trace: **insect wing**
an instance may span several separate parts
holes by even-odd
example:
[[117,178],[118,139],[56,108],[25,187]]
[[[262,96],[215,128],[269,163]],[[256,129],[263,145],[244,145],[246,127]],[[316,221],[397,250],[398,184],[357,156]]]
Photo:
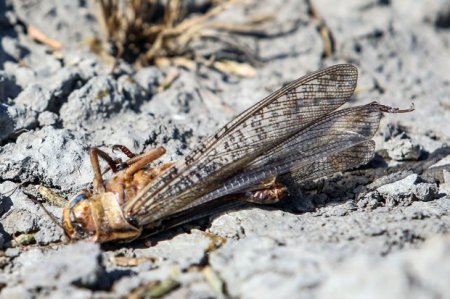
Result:
[[[356,142],[360,139],[365,140],[372,138],[378,129],[381,116],[381,107],[385,107],[375,102],[366,105],[353,107],[336,111],[324,117],[308,127],[273,148],[264,155],[259,157],[247,165],[246,170],[251,170],[278,163],[281,161],[300,160],[306,160],[317,155],[325,157],[328,148],[337,148],[338,152],[349,147],[345,142],[353,140]],[[337,144],[344,143],[341,145]]]
[[[369,159],[374,153],[370,148],[369,139],[372,138],[378,128],[381,115],[380,105],[373,103],[366,105],[339,110],[331,113],[273,148],[265,154],[259,157],[249,164],[238,174],[230,178],[220,187],[192,203],[187,208],[210,201],[229,194],[244,192],[260,182],[272,177],[289,172],[307,171],[308,179],[320,177],[327,174],[333,169],[339,171],[355,167]],[[356,150],[355,155],[351,157],[351,149]],[[368,149],[368,153],[361,153],[363,149]],[[363,144],[365,146],[357,146]]]
[[252,107],[245,111],[200,145],[184,158],[146,187],[131,201],[124,208],[126,215],[133,217],[141,225],[151,222],[173,213],[187,206],[200,197],[217,189],[224,181],[256,158],[309,125],[313,122],[335,110],[348,100],[353,93],[357,79],[357,69],[351,65],[336,65],[301,78],[280,89]]
[[370,140],[352,147],[351,147],[336,154],[328,156],[310,164],[293,169],[292,171],[297,183],[314,180],[322,177],[329,176],[335,173],[355,168],[359,166],[367,164],[374,156],[375,144],[374,140]]

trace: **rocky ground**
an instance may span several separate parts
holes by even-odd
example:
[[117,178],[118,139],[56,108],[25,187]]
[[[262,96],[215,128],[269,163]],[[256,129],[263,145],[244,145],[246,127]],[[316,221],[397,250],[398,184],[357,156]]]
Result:
[[[177,66],[136,68],[122,61],[112,74],[111,66],[89,51],[83,42],[99,32],[95,16],[85,1],[16,1],[0,2],[0,248],[0,297],[5,298],[114,298],[118,297],[145,298],[162,296],[177,298],[450,298],[450,159],[448,147],[450,139],[450,3],[446,1],[377,1],[373,0],[345,1],[313,0],[313,14],[308,1],[255,1],[250,10],[234,6],[221,17],[228,20],[257,13],[275,13],[273,30],[283,33],[262,37],[241,37],[261,59],[254,76],[242,78],[205,67],[192,71]],[[377,155],[367,167],[302,185],[295,182],[295,177],[286,178],[291,194],[284,203],[268,207],[252,206],[219,214],[148,239],[125,244],[67,243],[61,230],[32,198],[38,186],[45,186],[67,198],[92,181],[92,171],[87,153],[88,147],[99,146],[108,151],[113,144],[122,143],[138,153],[162,144],[167,148],[166,161],[179,158],[239,112],[291,80],[312,71],[338,63],[352,63],[358,67],[360,74],[357,90],[349,105],[376,101],[402,108],[415,104],[415,112],[384,117],[376,137]],[[65,46],[62,50],[50,51],[48,46],[31,40],[23,28],[31,24]],[[334,36],[334,50],[328,54],[320,28],[328,28]],[[45,201],[44,207],[60,220],[62,209],[57,203]],[[166,79],[174,74],[176,78],[167,89],[160,88]],[[290,24],[296,24],[291,31],[282,29]]]

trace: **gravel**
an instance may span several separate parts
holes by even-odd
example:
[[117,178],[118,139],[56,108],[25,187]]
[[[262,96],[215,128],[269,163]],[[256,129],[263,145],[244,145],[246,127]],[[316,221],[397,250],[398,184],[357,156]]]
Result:
[[[449,298],[450,256],[450,132],[447,127],[450,116],[450,59],[450,5],[448,1],[352,0],[338,3],[328,0],[313,0],[316,17],[311,16],[308,1],[256,1],[250,9],[234,8],[220,17],[222,21],[244,21],[254,14],[272,14],[274,25],[267,29],[270,36],[239,36],[238,41],[257,53],[262,61],[252,78],[241,78],[201,66],[193,70],[177,66],[140,68],[120,61],[115,68],[86,48],[86,41],[99,36],[101,32],[91,1],[36,1],[8,0],[0,6],[0,210],[0,298],[116,298],[161,292],[169,298]],[[337,63],[351,63],[357,66],[360,74],[357,91],[348,105],[357,105],[376,100],[384,104],[407,109],[413,102],[416,109],[413,113],[384,115],[376,137],[376,156],[366,167],[299,185],[294,176],[285,178],[290,194],[284,202],[271,206],[249,206],[220,213],[162,234],[127,244],[119,243],[101,245],[82,242],[68,243],[60,227],[47,213],[61,220],[62,208],[52,203],[35,201],[36,187],[43,185],[67,198],[92,183],[92,170],[87,152],[92,145],[111,153],[111,145],[122,143],[137,153],[162,145],[168,150],[162,161],[177,160],[241,111],[288,82],[311,71]],[[30,24],[65,46],[62,50],[52,51],[45,45],[31,40],[26,31]],[[320,29],[320,24],[327,24],[334,39],[334,54],[327,58]],[[197,45],[202,53],[215,51],[217,44]],[[168,77],[175,78],[169,86],[162,87]]]

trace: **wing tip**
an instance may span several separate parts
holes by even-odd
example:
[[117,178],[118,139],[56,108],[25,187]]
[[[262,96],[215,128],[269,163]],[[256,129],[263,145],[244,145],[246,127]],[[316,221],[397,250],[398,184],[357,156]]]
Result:
[[347,64],[345,63],[343,64],[337,64],[330,67],[331,68],[337,69],[340,71],[347,73],[351,73],[355,75],[356,77],[358,74],[358,69],[355,65],[351,64]]

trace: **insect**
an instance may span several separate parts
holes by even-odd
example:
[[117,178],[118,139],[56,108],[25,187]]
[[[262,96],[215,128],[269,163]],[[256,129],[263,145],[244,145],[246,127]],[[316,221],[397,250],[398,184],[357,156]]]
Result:
[[[121,241],[130,241],[140,236],[144,229],[151,232],[180,222],[196,213],[207,214],[213,210],[234,200],[265,204],[277,202],[287,194],[286,187],[277,181],[277,176],[289,172],[297,172],[302,174],[301,180],[312,180],[367,163],[374,156],[374,142],[372,138],[378,128],[382,112],[399,113],[414,111],[414,107],[402,110],[373,102],[365,105],[342,109],[337,109],[353,95],[357,80],[357,69],[353,65],[341,64],[311,73],[294,81],[270,95],[238,116],[200,144],[191,152],[179,161],[151,167],[150,163],[164,154],[165,150],[162,146],[140,155],[135,155],[123,146],[114,146],[130,158],[124,162],[115,160],[97,148],[90,148],[90,157],[94,173],[93,190],[83,190],[74,196],[64,208],[63,217],[63,227],[69,239],[89,239],[96,242]],[[105,160],[114,174],[111,179],[104,181],[98,158]]]

